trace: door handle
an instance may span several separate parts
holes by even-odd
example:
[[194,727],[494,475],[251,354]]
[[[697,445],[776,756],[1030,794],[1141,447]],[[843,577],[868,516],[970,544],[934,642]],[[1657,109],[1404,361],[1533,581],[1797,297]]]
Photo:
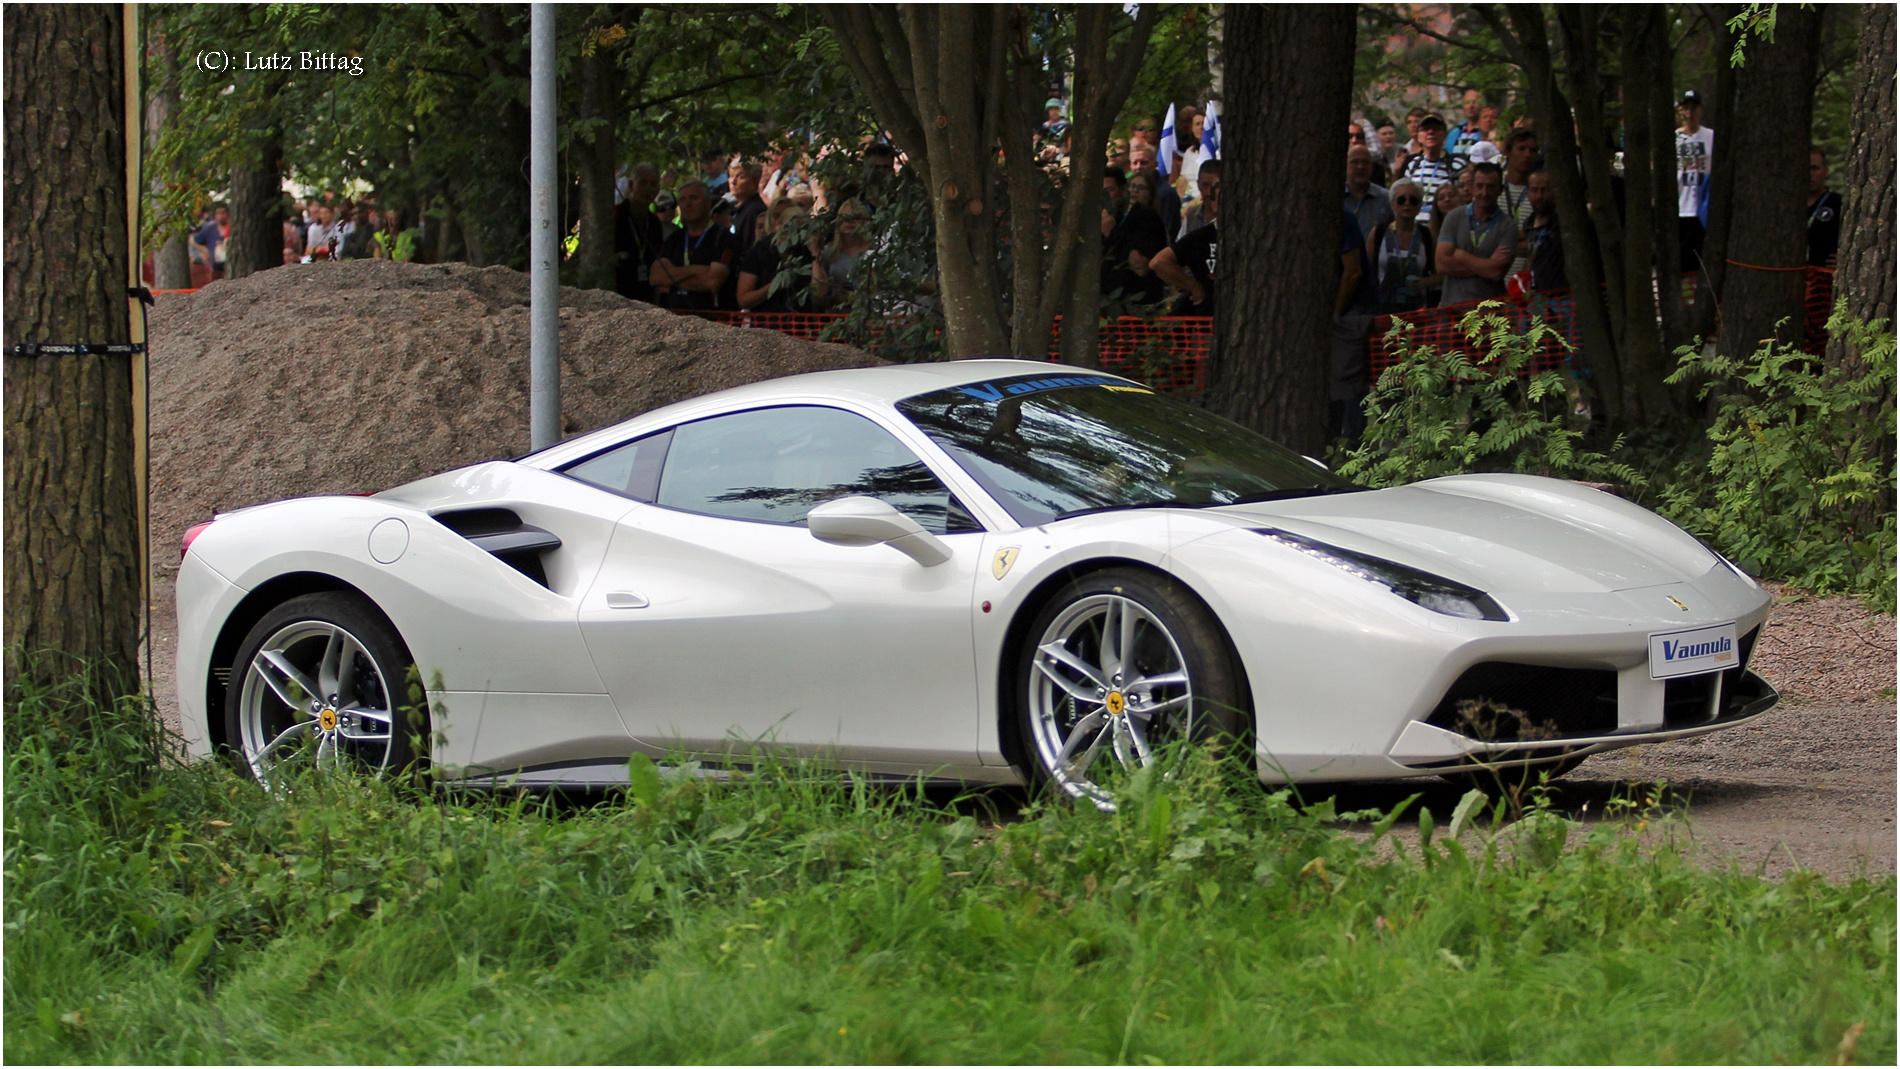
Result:
[[638,609],[647,607],[650,603],[647,598],[639,594],[629,591],[611,591],[606,594],[606,605],[612,609]]

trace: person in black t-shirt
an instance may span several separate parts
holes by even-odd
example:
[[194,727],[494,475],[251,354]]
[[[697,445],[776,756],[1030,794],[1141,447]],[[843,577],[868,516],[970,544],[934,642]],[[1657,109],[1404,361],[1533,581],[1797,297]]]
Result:
[[[794,241],[790,225],[805,217],[804,209],[788,199],[774,201],[767,215],[768,233],[745,252],[738,265],[737,299],[739,308],[762,312],[802,312],[811,310],[808,291],[812,281],[812,265],[816,255],[808,245]],[[782,286],[777,280],[789,270]]]
[[1528,176],[1526,193],[1531,205],[1532,213],[1523,235],[1523,241],[1532,277],[1532,290],[1542,290],[1565,288],[1569,287],[1560,228],[1557,221],[1554,197],[1550,192],[1548,171],[1540,167]]
[[[1165,297],[1164,283],[1151,272],[1151,259],[1168,246],[1164,223],[1155,208],[1154,177],[1137,172],[1127,179],[1128,200],[1118,207],[1119,217],[1104,243],[1108,257],[1114,263],[1113,286],[1121,289],[1127,298],[1143,303],[1153,303]],[[1106,279],[1103,288],[1111,288]]]
[[616,291],[625,297],[649,303],[657,303],[658,296],[650,282],[649,273],[653,263],[662,254],[663,234],[660,222],[650,209],[650,204],[659,191],[659,174],[652,163],[641,163],[632,169],[624,198],[615,207]]
[[1811,151],[1809,194],[1808,199],[1807,255],[1806,262],[1811,266],[1834,268],[1841,235],[1843,202],[1840,195],[1829,189],[1827,183],[1829,171],[1825,155],[1818,149]]
[[762,167],[757,160],[739,159],[728,168],[728,195],[734,200],[733,231],[739,249],[748,249],[755,241],[754,227],[756,219],[766,211],[767,204],[759,194]]
[[651,281],[656,289],[665,289],[667,307],[711,310],[724,307],[719,300],[719,293],[731,277],[740,253],[730,232],[713,224],[712,201],[706,183],[695,180],[682,185],[678,193],[681,229],[666,240],[661,256],[652,266]]
[[1152,268],[1164,281],[1183,292],[1170,312],[1176,316],[1213,316],[1216,312],[1218,245],[1218,223],[1209,223],[1190,233],[1157,255],[1151,262]]

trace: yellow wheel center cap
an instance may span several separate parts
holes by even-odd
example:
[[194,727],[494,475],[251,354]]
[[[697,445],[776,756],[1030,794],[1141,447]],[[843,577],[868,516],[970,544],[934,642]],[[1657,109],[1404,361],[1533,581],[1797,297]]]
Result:
[[1105,702],[1108,713],[1117,716],[1122,715],[1126,706],[1126,699],[1120,691],[1111,691],[1106,695]]
[[318,722],[323,731],[333,731],[337,729],[338,723],[338,714],[334,708],[325,707],[318,713]]

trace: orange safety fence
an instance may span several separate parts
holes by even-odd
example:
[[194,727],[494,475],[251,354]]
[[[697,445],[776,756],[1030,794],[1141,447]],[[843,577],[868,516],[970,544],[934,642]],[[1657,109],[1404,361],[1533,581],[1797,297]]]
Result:
[[[1441,351],[1472,348],[1472,343],[1459,327],[1460,321],[1482,303],[1476,300],[1373,318],[1367,342],[1368,368],[1372,382],[1387,368],[1398,362],[1398,345],[1389,336],[1395,319],[1409,325],[1410,330],[1401,330],[1399,336],[1415,348],[1429,345]],[[1569,289],[1551,289],[1503,299],[1503,308],[1495,310],[1509,319],[1513,332],[1522,334],[1538,318],[1556,331],[1531,358],[1531,372],[1562,369],[1568,352],[1581,347],[1573,300]]]

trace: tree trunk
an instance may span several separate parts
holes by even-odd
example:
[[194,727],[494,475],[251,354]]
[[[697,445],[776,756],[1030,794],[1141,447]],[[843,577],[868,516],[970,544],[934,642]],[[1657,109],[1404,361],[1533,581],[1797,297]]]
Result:
[[192,284],[186,234],[173,233],[154,254],[154,275],[153,288],[161,290],[189,289]]
[[912,81],[928,163],[924,176],[931,195],[936,243],[937,268],[949,355],[954,359],[1008,353],[1008,344],[992,272],[996,254],[991,209],[985,203],[994,144],[983,140],[986,130],[995,130],[985,115],[1004,103],[986,93],[991,22],[1008,15],[972,5],[905,5],[902,18],[908,37]]
[[1031,44],[1029,19],[1023,9],[1013,9],[1010,31],[1010,64],[1006,75],[1007,97],[1002,115],[1003,153],[1010,212],[1012,296],[1010,332],[1012,354],[1029,359],[1042,359],[1048,352],[1052,319],[1043,315],[1045,255],[1044,242],[1051,222],[1044,192],[1047,180],[1036,154],[1036,137],[1043,97],[1039,51]]
[[[1844,224],[1834,288],[1836,302],[1845,301],[1847,313],[1857,322],[1884,320],[1891,331],[1895,315],[1895,69],[1895,7],[1889,3],[1864,4],[1854,85],[1850,144],[1840,171],[1844,188]],[[1843,363],[1859,354],[1848,354],[1843,336],[1830,339],[1827,355],[1830,362]]]
[[1673,121],[1656,126],[1652,96],[1660,92],[1665,102],[1674,93],[1668,66],[1659,73],[1650,70],[1652,39],[1666,32],[1656,8],[1646,5],[1622,5],[1619,12],[1625,143],[1625,217],[1623,231],[1623,315],[1618,348],[1622,359],[1625,415],[1648,425],[1668,416],[1663,343],[1658,317],[1657,289],[1677,286],[1675,278],[1657,273],[1657,214],[1666,213],[1668,225],[1675,226],[1676,197],[1657,203],[1655,174],[1666,168],[1672,193],[1676,168]]
[[[1005,69],[1013,11],[1007,7],[833,5],[824,12],[840,43],[842,58],[900,147],[905,148],[931,194],[936,232],[937,269],[951,357],[1009,352],[995,267],[997,257],[994,206],[982,202],[995,188],[993,151],[999,138],[1021,140],[1009,116],[1011,94],[1025,91],[1020,75],[1013,84]],[[1128,18],[1117,8],[1084,4],[1075,13],[1077,71],[1072,130],[1075,160],[1047,261],[1050,270],[1039,288],[1017,283],[1018,299],[1035,288],[1035,314],[1017,310],[1011,317],[1042,339],[1058,311],[1067,315],[1063,337],[1064,359],[1093,364],[1099,293],[1098,180],[1087,145],[1105,143],[1109,125],[1130,90],[1159,11],[1145,4],[1112,61],[1107,53],[1114,20]],[[1033,184],[1006,177],[1013,200],[1024,194],[1029,203],[1011,205],[1012,213],[1026,211],[1040,218],[1040,175]],[[1030,145],[1004,157],[1004,168],[1037,167]],[[1017,266],[1043,257],[1018,257]]]
[[225,278],[235,279],[282,265],[283,233],[283,204],[281,164],[282,136],[273,128],[257,138],[249,165],[233,167],[231,172],[230,231],[227,243]]
[[1716,129],[1709,181],[1708,217],[1700,257],[1684,267],[1699,272],[1689,331],[1698,339],[1713,339],[1718,329],[1719,298],[1727,271],[1728,240],[1733,212],[1736,160],[1733,138],[1721,136],[1720,129],[1740,126],[1735,117],[1737,73],[1728,60],[1735,39],[1725,23],[1740,8],[1729,3],[1713,7],[1715,40],[1718,56],[1715,92],[1708,111]]
[[57,683],[72,673],[74,661],[38,655],[52,650],[94,667],[94,697],[106,699],[135,690],[140,614],[139,527],[134,459],[131,358],[124,355],[12,355],[11,347],[22,342],[111,344],[129,341],[121,9],[119,5],[9,5],[5,10],[5,136],[17,153],[31,153],[33,166],[8,167],[5,177],[4,322],[5,449],[4,617],[10,682]]
[[1580,153],[1570,101],[1557,82],[1542,5],[1516,4],[1509,6],[1509,28],[1485,7],[1478,8],[1526,72],[1525,87],[1540,136],[1554,197],[1583,353],[1592,371],[1598,411],[1614,422],[1619,420],[1622,385],[1616,354],[1616,343],[1606,302],[1597,231],[1590,218],[1590,193],[1579,165]]
[[1317,454],[1324,443],[1327,416],[1332,312],[1338,285],[1341,167],[1337,130],[1348,119],[1356,26],[1352,6],[1228,6],[1224,36],[1227,92],[1223,112],[1223,179],[1215,352],[1210,367],[1210,403],[1217,411],[1305,453]]
[[1558,5],[1557,12],[1568,62],[1567,95],[1573,110],[1578,138],[1578,150],[1586,185],[1586,207],[1600,255],[1607,329],[1614,342],[1605,352],[1591,352],[1593,365],[1601,374],[1606,366],[1612,366],[1607,377],[1618,385],[1613,395],[1606,386],[1601,392],[1609,410],[1605,414],[1614,427],[1640,426],[1646,418],[1636,400],[1641,386],[1626,350],[1630,287],[1625,230],[1616,201],[1611,142],[1603,105],[1604,94],[1598,53],[1601,9],[1583,5]]
[[1104,255],[1100,228],[1102,152],[1114,120],[1131,89],[1153,27],[1158,5],[1143,5],[1129,41],[1111,55],[1110,44],[1116,20],[1127,17],[1112,5],[1078,5],[1075,16],[1074,65],[1071,99],[1070,163],[1044,302],[1052,318],[1059,311],[1063,318],[1059,352],[1063,363],[1088,367],[1100,366],[1101,263]]
[[[1661,348],[1659,369],[1665,376],[1674,369],[1676,349],[1687,343],[1687,311],[1682,293],[1678,188],[1675,137],[1674,51],[1670,43],[1671,22],[1664,8],[1649,8],[1649,31],[1644,40],[1643,69],[1648,79],[1647,112],[1653,155],[1648,196],[1653,199],[1652,242],[1658,284],[1657,291]],[[1686,391],[1684,396],[1669,396],[1667,400],[1675,412],[1686,412]],[[1666,392],[1666,387],[1658,381],[1657,390]]]
[[1798,345],[1803,334],[1806,200],[1815,72],[1818,56],[1821,19],[1818,12],[1795,5],[1780,5],[1774,41],[1750,40],[1744,67],[1738,72],[1737,116],[1747,116],[1746,121],[1731,121],[1717,139],[1734,138],[1733,160],[1747,161],[1735,176],[1733,216],[1744,225],[1731,227],[1722,295],[1721,349],[1733,357],[1752,354],[1768,339]]
[[[1884,330],[1893,331],[1895,315],[1895,124],[1896,24],[1893,4],[1873,3],[1863,7],[1854,85],[1850,142],[1842,170],[1845,187],[1843,232],[1834,283],[1835,301],[1855,323],[1884,322]],[[1876,501],[1862,507],[1862,529],[1872,529],[1881,515],[1891,515],[1895,507],[1894,465],[1895,439],[1889,434],[1878,441],[1880,467],[1888,474]],[[1857,367],[1862,356],[1844,332],[1830,337],[1825,359],[1837,366]]]
[[[614,185],[618,153],[617,125],[619,120],[620,72],[614,53],[606,47],[598,47],[578,59],[580,127],[571,142],[579,180],[579,238],[577,256],[579,287],[614,290],[616,284],[617,254],[615,243]],[[749,236],[742,236],[742,241],[749,243]]]
[[[149,21],[149,37],[153,43],[150,64],[155,82],[149,94],[144,123],[144,147],[148,158],[157,152],[163,132],[179,111],[179,93],[173,58],[173,46],[164,33],[163,15]],[[191,287],[187,234],[173,231],[154,253],[154,276],[152,286],[156,289],[182,289]],[[163,178],[155,175],[150,182],[148,204],[156,204],[166,188]]]

